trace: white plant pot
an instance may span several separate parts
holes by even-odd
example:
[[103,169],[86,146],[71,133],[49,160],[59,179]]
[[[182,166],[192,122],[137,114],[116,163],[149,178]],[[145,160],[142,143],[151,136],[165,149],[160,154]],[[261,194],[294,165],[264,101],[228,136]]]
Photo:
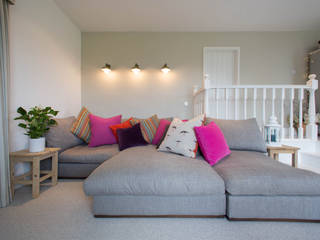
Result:
[[29,152],[41,152],[45,150],[45,137],[40,137],[42,138],[33,139],[29,138]]

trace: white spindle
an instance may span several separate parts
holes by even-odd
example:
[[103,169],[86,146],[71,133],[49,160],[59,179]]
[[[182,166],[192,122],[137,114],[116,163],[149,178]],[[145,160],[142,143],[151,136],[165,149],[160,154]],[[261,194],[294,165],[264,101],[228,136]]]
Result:
[[238,104],[239,92],[237,88],[235,88],[235,92],[234,103],[235,104],[234,109],[235,120],[238,120]]
[[226,105],[225,110],[226,111],[225,114],[226,119],[228,119],[229,113],[228,115],[229,109],[228,110],[229,104],[229,92],[227,87],[225,90],[225,101]]
[[304,135],[303,122],[303,106],[304,90],[302,89],[300,89],[299,104],[299,125],[298,134],[300,139],[302,139]]
[[272,88],[272,117],[275,117],[275,99],[276,97],[275,92],[275,88]]
[[219,118],[219,90],[217,87],[215,96],[216,108],[216,118]]
[[281,118],[280,122],[281,128],[281,138],[283,139],[285,136],[284,121],[285,116],[284,109],[285,92],[285,88],[282,88],[281,91]]
[[266,88],[263,88],[262,104],[262,122],[264,127],[265,123],[265,114],[266,106],[265,108],[266,94]]
[[307,89],[309,90],[309,108],[308,110],[309,120],[306,131],[308,139],[317,140],[318,134],[318,127],[315,122],[316,113],[315,108],[315,92],[318,88],[318,80],[316,80],[316,76],[315,74],[311,74],[310,76],[309,74],[309,80],[307,83],[307,85],[311,88]]
[[205,91],[204,93],[203,100],[204,98],[202,109],[202,114],[207,114],[208,112],[208,108],[209,104],[208,103],[209,101],[208,96],[209,98],[208,94],[208,91]]
[[244,119],[248,118],[247,117],[247,88],[244,88],[244,104],[243,108],[244,114]]
[[291,91],[290,102],[290,120],[289,135],[292,140],[294,137],[294,130],[293,123],[294,119],[293,112],[293,106],[294,94],[294,90],[292,87]]
[[257,88],[254,88],[253,91],[253,117],[256,118],[256,107],[257,93]]

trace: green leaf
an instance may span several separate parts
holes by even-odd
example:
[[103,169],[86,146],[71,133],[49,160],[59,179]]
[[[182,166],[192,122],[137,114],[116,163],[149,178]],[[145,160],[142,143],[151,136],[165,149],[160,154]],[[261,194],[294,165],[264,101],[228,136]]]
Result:
[[24,108],[20,107],[17,109],[17,113],[21,114],[22,115],[26,115],[27,113],[27,112]]
[[27,125],[22,123],[19,123],[18,126],[22,128],[27,128]]
[[54,119],[50,119],[48,123],[50,125],[56,125],[57,123]]

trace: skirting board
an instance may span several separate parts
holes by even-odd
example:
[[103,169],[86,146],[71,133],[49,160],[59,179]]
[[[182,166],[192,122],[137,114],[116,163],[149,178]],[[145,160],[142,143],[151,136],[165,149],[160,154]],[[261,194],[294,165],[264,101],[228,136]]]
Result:
[[310,220],[298,219],[294,219],[268,218],[230,218],[226,216],[222,215],[94,215],[95,218],[225,218],[225,217],[230,221],[267,221],[272,222],[270,221],[277,222],[299,222],[316,223],[320,223],[320,220]]

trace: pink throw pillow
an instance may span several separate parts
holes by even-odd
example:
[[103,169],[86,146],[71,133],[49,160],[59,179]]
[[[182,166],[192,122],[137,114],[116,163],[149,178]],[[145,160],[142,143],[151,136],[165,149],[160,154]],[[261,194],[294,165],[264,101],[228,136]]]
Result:
[[159,142],[162,138],[166,130],[166,127],[171,124],[171,121],[165,119],[161,119],[155,135],[151,144],[156,145],[158,145]]
[[194,127],[195,132],[198,143],[202,153],[203,153],[205,160],[212,166],[231,153],[224,136],[222,132],[218,126],[213,122],[210,123],[210,124],[206,126]]
[[109,118],[102,118],[98,116],[91,114],[89,116],[90,121],[91,135],[91,136],[89,144],[89,147],[94,147],[104,145],[112,144],[116,144],[117,142],[116,138],[115,137],[110,128],[111,125],[120,124],[121,122],[121,115]]

